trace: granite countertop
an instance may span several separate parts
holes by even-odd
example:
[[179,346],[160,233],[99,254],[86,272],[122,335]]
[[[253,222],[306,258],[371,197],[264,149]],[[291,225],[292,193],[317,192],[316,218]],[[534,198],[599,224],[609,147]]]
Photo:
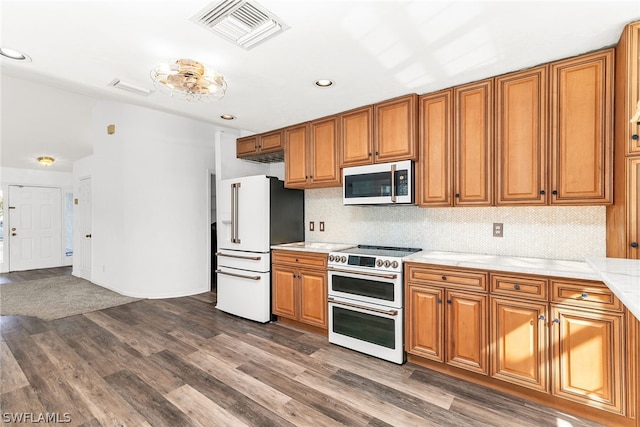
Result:
[[599,276],[586,262],[535,258],[518,257],[451,252],[435,251],[422,251],[404,258],[404,262],[416,262],[457,267],[482,269],[487,270],[560,277],[588,280],[600,280]]
[[602,280],[634,315],[636,318],[640,319],[640,260],[625,259],[617,258],[606,258],[590,257],[585,260]]
[[293,243],[289,243],[276,245],[272,245],[270,249],[275,249],[294,250],[301,251],[323,253],[327,253],[342,250],[357,246],[353,244],[334,243],[318,242],[295,242]]

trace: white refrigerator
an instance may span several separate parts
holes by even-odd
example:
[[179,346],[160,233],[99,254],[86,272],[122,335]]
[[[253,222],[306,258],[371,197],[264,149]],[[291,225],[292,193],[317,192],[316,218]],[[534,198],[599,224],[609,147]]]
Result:
[[304,190],[284,189],[284,183],[276,178],[262,175],[218,181],[216,194],[217,206],[217,268],[216,272],[217,288],[217,309],[237,316],[264,323],[271,320],[271,298],[270,249],[271,245],[304,240]]

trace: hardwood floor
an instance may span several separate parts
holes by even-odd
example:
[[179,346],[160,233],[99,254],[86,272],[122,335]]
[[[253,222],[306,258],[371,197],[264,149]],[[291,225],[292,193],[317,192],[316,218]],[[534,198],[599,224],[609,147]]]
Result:
[[597,425],[551,409],[446,376],[412,364],[396,365],[329,344],[326,338],[273,323],[263,325],[222,313],[215,309],[215,292],[189,297],[160,300],[147,300],[48,322],[29,317],[7,316],[1,318],[0,365],[0,401],[3,425],[13,425],[11,417],[53,416],[71,426],[330,426],[336,425],[359,426],[590,426]]

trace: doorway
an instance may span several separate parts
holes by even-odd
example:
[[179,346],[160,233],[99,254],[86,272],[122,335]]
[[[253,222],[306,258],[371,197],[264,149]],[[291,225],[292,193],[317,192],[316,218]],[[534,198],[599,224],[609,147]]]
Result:
[[20,186],[9,185],[8,205],[9,271],[20,271],[56,267],[63,265],[63,242],[62,197],[60,188]]

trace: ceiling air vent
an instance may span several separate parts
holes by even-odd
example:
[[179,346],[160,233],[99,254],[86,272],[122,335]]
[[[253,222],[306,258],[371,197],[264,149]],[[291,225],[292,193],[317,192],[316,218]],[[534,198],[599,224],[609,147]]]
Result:
[[256,3],[243,0],[225,0],[212,3],[190,19],[191,21],[221,36],[247,50],[289,28],[273,14]]

